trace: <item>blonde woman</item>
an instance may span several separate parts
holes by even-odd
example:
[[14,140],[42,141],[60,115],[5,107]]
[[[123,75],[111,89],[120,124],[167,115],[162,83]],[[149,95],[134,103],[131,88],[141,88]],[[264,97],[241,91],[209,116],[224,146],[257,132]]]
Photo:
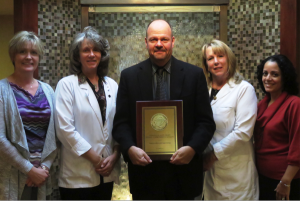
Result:
[[14,66],[14,70],[13,74],[0,81],[0,199],[9,200],[17,200],[22,199],[29,200],[34,199],[45,200],[47,195],[51,193],[52,189],[50,185],[49,172],[57,151],[55,136],[53,106],[53,101],[54,93],[52,88],[47,84],[34,79],[33,75],[43,54],[44,50],[41,40],[32,32],[23,31],[16,34],[9,43],[9,55]]
[[229,47],[221,41],[217,40],[213,40],[209,43],[204,45],[202,49],[202,63],[208,83],[211,105],[216,125],[216,130],[208,148],[204,156],[204,170],[206,170],[204,182],[204,200],[258,200],[258,178],[254,161],[254,153],[252,139],[253,131],[256,118],[257,106],[257,99],[254,89],[251,84],[243,80],[243,78],[239,73],[235,56]]

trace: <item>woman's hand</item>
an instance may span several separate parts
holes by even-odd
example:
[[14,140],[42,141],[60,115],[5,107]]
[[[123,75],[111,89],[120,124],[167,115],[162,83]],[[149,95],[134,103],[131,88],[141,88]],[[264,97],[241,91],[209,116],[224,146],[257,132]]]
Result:
[[275,190],[273,191],[276,191],[276,198],[277,200],[281,200],[284,199],[289,200],[290,190],[290,185],[293,179],[299,170],[299,166],[289,165],[288,166],[282,178],[281,179],[282,182],[278,184]]
[[211,169],[214,163],[214,162],[218,160],[214,153],[214,151],[211,151],[211,152],[204,154],[203,159],[203,171],[207,171]]
[[30,178],[28,177],[26,181],[26,185],[29,187],[36,187]]
[[41,169],[43,168],[38,168],[32,167],[32,168],[28,173],[28,179],[26,181],[27,186],[33,186],[38,187],[42,186],[45,182],[49,175],[49,171],[47,170]]
[[95,169],[97,173],[98,173],[104,177],[106,177],[110,175],[114,167],[120,156],[120,153],[118,152],[114,152],[113,154],[101,161],[101,163],[100,167],[96,167]]
[[276,191],[276,200],[289,200],[290,188],[290,184],[289,186],[285,186],[284,184],[280,182],[277,186],[275,190],[273,191]]

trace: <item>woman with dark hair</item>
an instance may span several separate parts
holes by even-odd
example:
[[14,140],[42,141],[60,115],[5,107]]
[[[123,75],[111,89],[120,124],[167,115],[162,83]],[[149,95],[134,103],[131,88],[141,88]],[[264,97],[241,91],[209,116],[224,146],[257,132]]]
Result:
[[299,91],[296,80],[297,76],[294,67],[287,57],[283,55],[273,55],[264,60],[258,65],[257,72],[258,80],[261,88],[267,95],[263,98],[258,105],[258,113],[254,132],[255,140],[256,164],[259,175],[260,200],[282,200],[287,199],[300,200],[300,173],[299,169],[300,165],[300,98],[296,96]]
[[57,135],[62,144],[59,183],[61,198],[65,200],[73,200],[77,199],[88,200],[110,200],[112,194],[113,182],[118,182],[119,178],[120,164],[120,155],[119,146],[114,141],[111,134],[115,109],[117,90],[118,87],[116,82],[107,76],[109,53],[108,54],[109,46],[108,41],[102,38],[94,28],[90,27],[86,27],[83,32],[76,35],[70,47],[69,58],[70,56],[70,71],[71,75],[60,80],[57,86],[55,94],[55,106],[56,110],[55,117]]
[[53,103],[54,93],[52,88],[47,84],[35,79],[33,75],[38,66],[40,60],[43,55],[44,49],[42,41],[33,32],[21,31],[12,38],[9,43],[9,52],[10,58],[14,66],[14,72],[6,78],[0,81],[0,200],[45,200],[52,191],[51,180],[49,176],[49,171],[57,154],[57,150],[54,123],[54,112]]

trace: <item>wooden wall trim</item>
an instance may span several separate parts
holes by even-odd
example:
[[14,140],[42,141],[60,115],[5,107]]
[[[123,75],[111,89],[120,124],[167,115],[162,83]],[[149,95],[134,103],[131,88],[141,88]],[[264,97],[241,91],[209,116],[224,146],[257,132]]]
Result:
[[16,33],[23,30],[30,31],[34,31],[32,32],[38,33],[38,0],[14,0],[14,32]]
[[226,45],[227,43],[227,38],[228,28],[227,24],[228,26],[227,11],[227,6],[225,5],[226,6],[222,5],[224,6],[220,6],[219,24],[220,32],[220,40],[223,41]]
[[281,0],[281,6],[280,4],[281,9],[280,14],[280,53],[288,57],[291,61],[295,67],[298,74],[298,79],[299,89],[300,87],[300,1],[298,0]]
[[165,5],[173,4],[184,5],[200,5],[198,4],[207,5],[227,5],[229,4],[229,0],[80,0],[80,3],[83,5],[137,5],[135,4],[148,5],[155,4],[160,5],[164,4]]
[[[14,33],[16,33],[22,31],[30,31],[34,32],[38,35],[38,0],[14,0]],[[38,79],[38,68],[37,68],[34,73],[34,78]]]
[[84,27],[88,26],[89,22],[88,24],[88,13],[89,7],[82,6],[81,9],[81,31],[83,31]]

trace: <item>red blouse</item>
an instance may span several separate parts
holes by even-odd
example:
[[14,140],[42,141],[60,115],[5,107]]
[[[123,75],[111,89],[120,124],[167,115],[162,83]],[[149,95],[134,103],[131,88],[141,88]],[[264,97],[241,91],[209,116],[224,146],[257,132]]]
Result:
[[[292,165],[300,167],[300,98],[289,94],[284,91],[275,102],[268,107],[270,98],[267,94],[262,101],[258,104],[258,113],[254,133],[255,141],[256,163],[257,169],[260,174],[273,179],[280,180],[286,171],[288,165]],[[293,179],[300,178],[300,172],[299,170]]]

